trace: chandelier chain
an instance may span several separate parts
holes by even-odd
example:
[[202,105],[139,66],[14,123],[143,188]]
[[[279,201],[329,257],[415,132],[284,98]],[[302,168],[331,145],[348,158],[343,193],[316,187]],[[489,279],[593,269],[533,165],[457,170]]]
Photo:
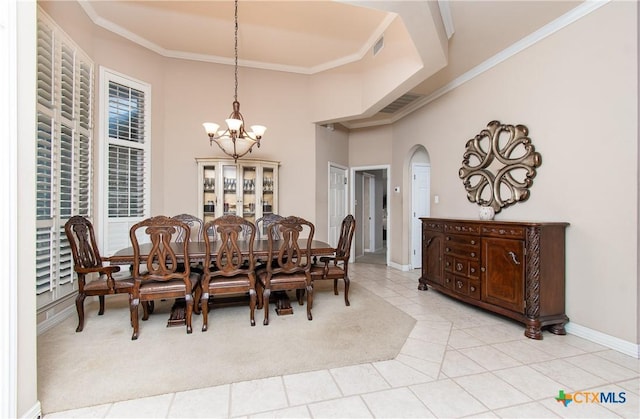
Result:
[[237,101],[238,92],[238,0],[236,0],[235,3],[235,44],[234,48],[235,60],[235,83],[234,100]]

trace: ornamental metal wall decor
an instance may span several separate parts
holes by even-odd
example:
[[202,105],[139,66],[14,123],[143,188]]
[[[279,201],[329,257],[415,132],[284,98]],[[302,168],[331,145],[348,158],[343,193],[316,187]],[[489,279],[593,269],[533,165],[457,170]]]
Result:
[[504,208],[519,202],[528,199],[533,180],[536,175],[536,168],[541,165],[541,155],[537,152],[528,135],[528,128],[523,125],[505,125],[495,120],[488,123],[486,128],[466,143],[462,166],[459,171],[459,176],[462,180],[467,193],[468,200],[482,206],[491,206],[497,214]]

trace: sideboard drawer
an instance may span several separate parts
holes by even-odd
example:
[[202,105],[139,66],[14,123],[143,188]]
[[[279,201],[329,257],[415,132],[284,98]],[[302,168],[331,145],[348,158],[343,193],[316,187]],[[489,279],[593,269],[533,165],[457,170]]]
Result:
[[471,260],[455,257],[451,255],[445,255],[445,262],[444,267],[445,271],[455,274],[475,279],[479,279],[480,276],[479,261],[475,260]]

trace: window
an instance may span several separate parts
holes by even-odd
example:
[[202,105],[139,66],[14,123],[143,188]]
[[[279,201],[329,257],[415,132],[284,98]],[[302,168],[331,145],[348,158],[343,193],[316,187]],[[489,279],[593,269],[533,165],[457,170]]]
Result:
[[43,11],[38,9],[37,62],[37,98],[36,195],[36,289],[38,310],[75,291],[76,284],[71,253],[64,231],[64,224],[71,215],[90,216],[92,207],[92,103],[94,66],[92,61],[81,51]]
[[106,69],[101,68],[101,137],[105,139],[102,143],[103,165],[101,169],[103,184],[104,203],[102,210],[104,223],[103,248],[108,256],[121,248],[129,246],[129,230],[132,225],[149,215],[150,189],[150,86],[144,83]]

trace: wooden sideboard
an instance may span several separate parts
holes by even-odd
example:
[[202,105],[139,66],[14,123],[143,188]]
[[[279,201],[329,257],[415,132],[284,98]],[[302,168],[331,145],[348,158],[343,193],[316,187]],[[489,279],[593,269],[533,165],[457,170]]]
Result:
[[533,222],[511,222],[422,218],[422,272],[418,289],[427,291],[428,286],[452,297],[524,323],[526,336],[533,339],[542,339],[542,328],[548,326],[551,333],[565,335],[564,326],[569,320],[565,313],[565,230],[569,223]]

